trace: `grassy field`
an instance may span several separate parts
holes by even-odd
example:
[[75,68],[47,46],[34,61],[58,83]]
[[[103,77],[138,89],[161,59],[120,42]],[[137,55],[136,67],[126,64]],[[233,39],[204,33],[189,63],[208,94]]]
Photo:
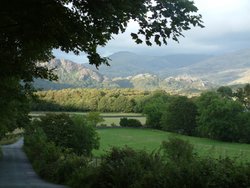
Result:
[[[112,123],[118,126],[119,126],[120,118],[125,117],[129,119],[131,118],[136,119],[137,119],[144,125],[146,121],[146,119],[142,114],[138,113],[103,113],[99,114],[104,118],[105,121],[101,123],[108,125],[106,126],[111,126]],[[33,118],[37,118],[46,114],[47,113],[63,113],[61,112],[31,112],[29,115]],[[65,113],[73,115],[75,114],[80,115],[85,115],[88,113],[84,112],[65,112]]]
[[[57,114],[61,113],[72,114],[85,115],[89,113],[87,112],[58,112],[42,111],[34,111],[29,114],[32,117],[40,116],[50,113]],[[143,115],[139,113],[101,113],[100,112],[101,116],[107,117],[105,116],[110,117],[121,117],[125,116],[132,117],[139,117]]]
[[100,149],[94,151],[94,156],[100,156],[106,152],[110,147],[114,146],[121,147],[126,145],[135,149],[144,149],[148,151],[152,151],[160,148],[161,142],[171,137],[178,137],[188,141],[194,145],[195,150],[200,156],[223,157],[227,156],[231,158],[236,158],[241,161],[250,161],[250,144],[245,144],[222,142],[204,138],[192,137],[180,135],[175,134],[157,130],[147,129],[120,128],[108,128],[106,129],[99,129],[97,130],[100,136]]

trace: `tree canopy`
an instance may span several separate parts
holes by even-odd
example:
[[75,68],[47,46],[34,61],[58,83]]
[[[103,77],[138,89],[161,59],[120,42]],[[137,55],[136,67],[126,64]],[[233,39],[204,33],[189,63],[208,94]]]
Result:
[[[138,1],[130,0],[84,0],[80,1],[68,0],[26,0],[20,1],[16,0],[12,0],[6,4],[1,3],[1,16],[0,21],[1,41],[3,48],[8,49],[13,59],[17,58],[23,60],[26,65],[27,71],[31,71],[34,61],[43,61],[52,58],[52,48],[59,48],[63,51],[67,52],[71,51],[78,55],[82,51],[88,53],[89,63],[97,66],[108,62],[97,53],[97,47],[106,45],[108,41],[112,39],[112,35],[125,32],[127,25],[130,20],[136,21],[140,25],[138,32],[130,34],[136,43],[142,43],[143,39],[148,46],[152,45],[152,39],[157,45],[166,44],[168,38],[178,41],[178,36],[183,36],[182,31],[190,29],[190,25],[203,27],[200,14],[195,14],[198,10],[193,1],[187,0],[136,0]],[[32,76],[41,76],[41,70],[37,69]]]
[[[132,20],[136,21],[139,25],[139,30],[135,33],[131,33],[132,39],[139,44],[145,42],[149,47],[153,43],[158,45],[167,44],[167,39],[172,39],[178,42],[178,37],[183,35],[182,32],[191,28],[192,25],[203,27],[201,17],[197,12],[198,10],[193,1],[189,0],[125,0],[83,0],[79,1],[71,0],[11,0],[9,1],[0,1],[0,47],[1,67],[0,72],[1,86],[0,99],[1,118],[0,126],[5,125],[6,131],[12,130],[5,124],[12,124],[16,126],[15,119],[9,123],[3,119],[11,119],[9,111],[16,111],[17,117],[20,110],[19,105],[24,103],[22,102],[30,95],[30,84],[34,78],[40,78],[53,80],[57,77],[47,68],[37,62],[47,61],[53,58],[52,49],[60,49],[65,52],[72,52],[76,54],[83,52],[88,54],[89,63],[97,67],[102,64],[107,64],[107,59],[99,55],[97,51],[98,47],[105,46],[114,34],[125,32],[128,23]],[[27,116],[27,111],[21,116]]]
[[166,104],[166,108],[161,117],[161,126],[163,130],[167,130],[167,131],[180,133],[189,135],[193,135],[195,134],[196,124],[197,108],[194,102],[189,99],[189,98],[182,96],[176,96],[178,97],[174,97]]

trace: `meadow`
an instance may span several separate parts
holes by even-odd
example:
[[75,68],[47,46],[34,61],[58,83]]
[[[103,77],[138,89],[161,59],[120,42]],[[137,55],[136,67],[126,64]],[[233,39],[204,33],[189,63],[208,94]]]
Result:
[[[112,147],[122,147],[127,146],[131,147],[135,149],[144,149],[149,152],[151,152],[160,148],[162,141],[166,141],[172,137],[177,137],[188,141],[194,145],[195,152],[201,156],[222,157],[229,157],[237,160],[244,161],[250,161],[250,144],[246,144],[225,142],[204,138],[194,137],[181,135],[177,134],[154,129],[136,128],[122,128],[118,127],[116,128],[108,128],[96,129],[100,137],[100,146],[99,150],[94,150],[93,152],[94,156],[99,157],[102,155]],[[119,122],[121,117],[131,118],[140,120],[142,124],[145,124],[146,118],[142,114],[138,113],[102,113],[100,114],[105,120],[103,123],[110,127],[112,123],[119,126]],[[33,112],[29,114],[33,118],[42,116],[48,113],[62,113],[60,112]],[[86,115],[86,112],[66,112],[69,114]]]
[[[106,124],[107,126],[111,126],[112,124],[116,124],[114,125],[119,126],[120,118],[121,118],[125,117],[129,119],[134,118],[132,119],[137,119],[144,125],[146,121],[146,117],[139,113],[100,113],[100,115],[104,118],[104,122],[102,122],[102,124]],[[31,112],[29,115],[33,118],[40,118],[38,117],[43,116],[48,113],[59,114],[63,112],[48,112],[40,111],[38,112]],[[66,114],[75,115],[87,115],[87,112],[65,112]]]
[[195,146],[194,147],[195,152],[200,156],[223,157],[229,157],[241,161],[246,161],[250,162],[250,144],[233,143],[225,142],[218,141],[204,138],[194,137],[181,135],[167,132],[153,129],[135,128],[106,128],[102,129],[98,129],[97,131],[100,137],[100,146],[99,150],[94,150],[93,154],[97,157],[99,157],[107,151],[113,146],[118,147],[122,147],[127,146],[136,149],[144,149],[149,152],[151,152],[160,148],[162,141],[166,141],[172,137],[177,137],[188,141]]

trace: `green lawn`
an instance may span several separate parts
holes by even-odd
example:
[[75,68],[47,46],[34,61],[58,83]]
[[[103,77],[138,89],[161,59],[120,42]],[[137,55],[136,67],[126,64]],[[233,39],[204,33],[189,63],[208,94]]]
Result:
[[[113,123],[118,126],[119,126],[120,118],[125,117],[129,119],[134,118],[132,119],[137,119],[144,125],[146,121],[146,117],[139,113],[103,113],[99,114],[104,118],[105,121],[101,123],[108,125],[106,126],[111,126],[112,122]],[[64,113],[62,112],[31,112],[29,115],[33,118],[37,118],[46,114],[47,113],[53,113],[57,114],[60,113]],[[69,114],[85,115],[88,113],[84,112],[63,112]]]
[[114,146],[121,147],[126,145],[135,149],[144,149],[148,151],[152,151],[158,149],[160,146],[162,141],[167,140],[171,137],[178,137],[188,141],[193,144],[196,152],[201,156],[208,155],[212,157],[217,157],[221,156],[223,157],[227,156],[233,158],[237,157],[240,161],[250,161],[250,144],[245,144],[222,142],[203,138],[184,136],[157,130],[147,129],[120,128],[108,128],[106,129],[98,129],[97,131],[100,136],[100,149],[94,151],[94,156],[99,156],[105,153],[110,147]]
[[[85,115],[89,113],[87,112],[62,112],[58,111],[60,112],[43,111],[34,111],[29,114],[32,117],[41,116],[46,114],[49,113],[60,114],[58,113],[74,114]],[[115,113],[100,113],[101,116],[108,117],[125,117],[123,116],[128,117],[139,117],[143,115],[139,113],[119,113],[113,112]]]
[[[107,126],[111,126],[112,122],[113,123],[118,126],[119,126],[120,118],[122,117],[104,117],[104,122],[101,123],[103,123],[107,125]],[[121,116],[123,117],[127,117],[129,119],[137,119],[144,125],[146,121],[146,118],[144,117],[137,117],[125,116]]]

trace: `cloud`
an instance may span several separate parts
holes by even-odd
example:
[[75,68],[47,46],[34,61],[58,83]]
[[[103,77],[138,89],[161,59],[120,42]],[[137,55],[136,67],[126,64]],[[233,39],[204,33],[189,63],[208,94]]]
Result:
[[[146,54],[161,55],[183,53],[200,53],[213,54],[230,52],[246,48],[250,48],[250,26],[249,22],[250,18],[250,1],[248,0],[194,0],[195,4],[198,8],[201,15],[202,13],[205,28],[192,28],[191,30],[184,32],[185,38],[179,38],[180,44],[170,40],[168,46],[159,47],[155,45],[151,47],[144,45],[139,45],[135,44],[130,35],[131,32],[136,32],[139,26],[134,22],[129,23],[129,25],[125,33],[114,36],[114,39],[109,42],[106,47],[98,49],[103,56],[107,56],[119,51],[130,51],[141,54]],[[71,53],[68,57],[64,54],[65,57],[79,62],[79,58],[74,57]],[[85,55],[82,59],[87,60]]]

